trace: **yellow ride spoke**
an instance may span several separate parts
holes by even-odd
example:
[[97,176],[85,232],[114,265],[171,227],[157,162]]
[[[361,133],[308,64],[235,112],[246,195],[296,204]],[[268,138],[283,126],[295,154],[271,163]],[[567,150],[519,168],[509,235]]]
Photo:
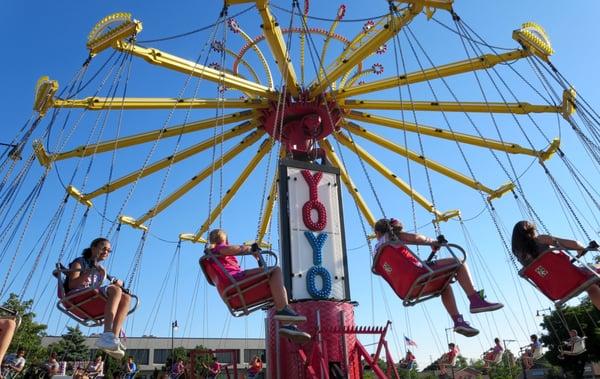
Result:
[[401,179],[392,171],[385,166],[365,150],[347,136],[340,132],[338,132],[333,134],[336,139],[350,150],[358,155],[362,159],[402,191],[412,198],[417,203],[429,212],[435,215],[436,219],[441,221],[448,212],[443,213],[434,208],[433,204],[428,201],[424,196],[417,192]]
[[259,229],[257,243],[262,246],[263,242],[263,239],[266,233],[268,227],[271,221],[274,205],[278,195],[278,182],[279,178],[278,174],[275,174],[272,181],[268,197],[262,213]]
[[327,139],[324,139],[319,142],[320,147],[325,150],[327,154],[327,158],[331,160],[332,165],[340,170],[340,174],[342,181],[350,194],[358,206],[359,209],[371,227],[374,227],[376,220],[363,198],[358,189],[347,172],[342,162]]
[[387,149],[393,152],[403,156],[417,163],[427,167],[458,182],[477,190],[483,191],[489,195],[488,200],[499,197],[508,192],[514,188],[514,184],[510,182],[495,190],[488,187],[460,173],[437,162],[429,159],[417,153],[398,145],[387,139],[370,132],[354,123],[348,122],[344,127],[354,135],[358,135]]
[[285,79],[286,89],[292,96],[298,96],[300,90],[300,86],[284,40],[282,31],[269,8],[269,0],[256,0],[256,5],[262,20],[262,30],[266,40],[280,71],[283,78]]
[[378,80],[362,84],[352,87],[341,88],[329,94],[329,98],[337,100],[358,95],[392,88],[396,87],[440,78],[493,67],[497,64],[523,58],[532,55],[528,50],[517,49],[503,54],[488,54],[473,58],[443,65],[398,76]]
[[533,105],[527,102],[511,103],[492,102],[488,103],[482,102],[433,102],[421,101],[405,102],[393,100],[370,100],[349,99],[338,102],[345,109],[394,110],[448,112],[489,113],[505,113],[518,114],[541,113],[560,113],[564,110],[562,105],[557,106],[547,105]]
[[256,115],[249,110],[204,120],[179,125],[167,128],[116,139],[103,142],[96,144],[81,146],[67,152],[48,154],[43,150],[42,146],[36,147],[36,154],[39,160],[42,164],[74,157],[83,157],[98,153],[106,152],[154,141],[159,138],[167,138],[211,128],[217,125],[227,124],[252,119]]
[[153,48],[146,48],[123,41],[119,41],[113,46],[118,50],[140,57],[152,64],[170,69],[197,77],[206,79],[219,84],[261,97],[276,100],[277,94],[270,88],[260,84],[247,80],[235,75],[199,64]]
[[[135,181],[152,174],[171,165],[181,161],[210,148],[216,143],[223,142],[240,135],[248,131],[255,129],[258,124],[256,121],[248,121],[239,125],[213,137],[207,139],[201,142],[147,166],[143,169],[134,171],[87,194],[82,196],[82,200],[89,200],[105,193],[111,192]],[[245,139],[250,138],[247,135]],[[263,131],[258,134],[262,135]]]
[[272,148],[272,142],[267,138],[262,143],[255,156],[251,160],[231,186],[226,192],[220,201],[211,212],[209,216],[202,225],[200,229],[196,234],[196,239],[200,239],[202,235],[206,232],[215,219],[217,218],[228,203],[242,186],[250,174],[262,159]]
[[222,166],[243,151],[247,149],[259,139],[259,137],[265,133],[260,130],[256,130],[244,138],[240,143],[229,150],[219,158],[215,159],[214,164],[210,164],[203,170],[194,175],[189,181],[172,192],[158,203],[154,208],[149,210],[142,216],[135,220],[135,225],[143,225],[144,222],[160,213],[174,202],[180,198],[201,182],[208,177],[215,171],[222,168]]
[[467,134],[459,133],[423,125],[417,125],[413,123],[400,121],[389,118],[356,111],[351,111],[345,116],[348,119],[365,122],[421,134],[463,143],[492,149],[507,152],[513,154],[522,154],[537,157],[543,160],[547,159],[555,152],[558,147],[559,142],[556,138],[550,147],[546,150],[539,151],[525,148],[515,143],[509,143]]
[[316,79],[309,87],[309,98],[316,98],[326,91],[330,84],[336,81],[360,62],[372,54],[383,44],[398,33],[404,25],[408,24],[414,17],[420,13],[423,8],[423,3],[418,4],[414,4],[403,10],[399,16],[388,16],[386,26],[372,36],[363,44],[354,51],[349,54],[343,61],[335,63],[332,67],[328,67],[323,80]]
[[80,108],[90,110],[121,109],[128,110],[167,109],[180,109],[184,110],[193,109],[219,109],[223,108],[232,109],[262,109],[270,107],[267,99],[210,99],[188,98],[176,99],[178,98],[133,98],[115,99],[100,97],[88,97],[83,99],[55,99],[52,105],[56,108]]

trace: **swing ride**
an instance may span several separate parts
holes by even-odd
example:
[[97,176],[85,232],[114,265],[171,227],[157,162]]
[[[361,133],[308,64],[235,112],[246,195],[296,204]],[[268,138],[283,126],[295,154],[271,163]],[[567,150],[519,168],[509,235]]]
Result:
[[[332,19],[312,16],[309,1],[292,0],[287,8],[262,0],[226,0],[215,22],[202,30],[210,33],[199,47],[176,45],[174,50],[154,46],[182,36],[143,41],[143,34],[151,29],[128,13],[113,13],[100,20],[89,34],[86,45],[89,56],[69,83],[43,75],[35,85],[34,115],[9,144],[0,160],[0,244],[6,272],[0,295],[6,295],[15,281],[22,282],[21,298],[51,261],[55,259],[59,310],[83,326],[102,326],[107,298],[96,286],[70,294],[63,278],[72,270],[64,265],[79,254],[89,236],[109,235],[115,251],[123,228],[140,238],[133,254],[107,259],[111,271],[129,266],[123,285],[139,294],[144,282],[140,273],[148,241],[175,241],[176,253],[168,266],[170,271],[184,243],[201,253],[211,228],[240,229],[254,250],[239,256],[258,255],[260,271],[251,277],[232,276],[217,255],[206,249],[199,263],[205,281],[212,285],[234,318],[266,311],[265,330],[269,374],[273,378],[361,377],[365,361],[379,378],[399,377],[386,337],[391,326],[356,326],[359,309],[352,295],[355,271],[346,241],[362,235],[373,274],[382,277],[406,306],[430,304],[456,279],[456,273],[469,257],[476,271],[486,272],[495,291],[502,292],[471,238],[466,223],[472,214],[489,216],[491,228],[515,278],[517,272],[558,307],[600,282],[600,276],[588,267],[583,253],[599,248],[593,242],[598,226],[599,195],[591,184],[600,164],[600,117],[552,64],[553,47],[543,27],[529,21],[512,32],[513,47],[504,50],[488,44],[455,11],[452,0],[388,0],[386,14],[361,20],[346,20],[347,5],[340,5]],[[554,193],[563,221],[577,237],[590,241],[588,248],[576,255],[561,247],[544,252],[521,271],[516,266],[505,225],[510,223],[499,210],[534,221],[548,234],[549,226],[536,192]],[[421,224],[438,237],[439,252],[421,258],[422,244],[410,251],[402,241],[390,241],[373,250],[371,232],[378,218],[400,212],[416,233]],[[280,337],[281,322],[276,320],[269,277],[280,261],[291,309],[308,319],[297,327],[313,337],[303,345]],[[434,53],[414,30],[439,26],[450,33],[461,54]],[[58,205],[33,239],[32,222],[43,198]],[[21,250],[30,249],[27,272],[13,272]],[[465,243],[447,243],[441,229],[462,231]],[[403,325],[384,299],[388,319],[410,334],[410,321]],[[359,336],[372,334],[375,348],[372,357]],[[149,80],[160,74],[178,86],[162,86]],[[568,149],[584,152],[587,166],[581,166]],[[451,257],[452,264],[429,265],[442,254]],[[585,353],[584,339],[569,354]],[[380,355],[388,362],[386,373],[377,366]],[[152,310],[157,316],[163,287]],[[135,300],[128,314],[139,308],[137,296],[130,294]],[[518,334],[530,334],[525,320]],[[164,235],[174,227],[180,228],[178,235]],[[529,304],[520,305],[524,321]],[[502,353],[487,363],[501,363]],[[435,328],[428,315],[424,315],[430,329]],[[536,168],[533,184],[526,182]],[[174,295],[180,279],[173,279]],[[260,29],[251,28],[259,17]]]

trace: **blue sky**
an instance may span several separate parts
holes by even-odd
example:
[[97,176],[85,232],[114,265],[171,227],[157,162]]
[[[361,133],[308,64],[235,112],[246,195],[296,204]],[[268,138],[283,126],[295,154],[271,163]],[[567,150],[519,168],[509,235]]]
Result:
[[[168,8],[161,2],[109,1],[100,2],[43,2],[35,4],[12,1],[0,4],[3,59],[0,64],[3,88],[0,105],[4,123],[1,142],[8,142],[30,116],[35,83],[40,76],[48,75],[65,87],[87,57],[85,46],[88,31],[104,16],[117,11],[130,12],[145,24],[139,39],[141,44],[209,63],[219,61],[217,54],[207,55],[205,47],[211,30],[174,40],[152,43],[143,42],[190,31],[215,22],[222,5],[218,2],[182,2]],[[148,239],[135,283],[144,304],[128,324],[128,335],[169,335],[171,321],[178,319],[181,337],[261,336],[263,332],[262,314],[240,319],[231,319],[213,287],[207,286],[196,265],[202,247],[185,243],[175,260],[177,234],[196,231],[206,216],[210,200],[213,207],[252,155],[248,150],[215,177],[212,192],[207,181],[152,221],[152,234]],[[488,315],[466,317],[483,332],[472,340],[450,334],[466,356],[475,357],[490,346],[494,337],[519,340],[510,346],[514,349],[526,343],[527,335],[537,331],[536,311],[550,304],[517,277],[478,193],[433,173],[430,190],[422,167],[411,165],[411,177],[417,189],[428,197],[431,192],[440,210],[461,209],[472,245],[455,220],[441,226],[448,240],[468,247],[471,267],[478,288],[486,288],[490,297],[505,302],[507,309]],[[510,33],[525,21],[536,21],[545,28],[556,52],[551,60],[593,107],[599,103],[597,70],[594,63],[598,60],[596,15],[600,6],[594,1],[582,1],[567,7],[558,2],[517,1],[488,2],[456,1],[455,12],[491,45],[516,49]],[[406,309],[381,280],[371,276],[365,239],[351,198],[343,193],[352,298],[361,304],[356,310],[357,325],[382,324],[391,317],[394,330],[389,339],[394,351],[400,350],[403,333],[419,343],[416,354],[421,364],[440,354],[445,345],[444,329],[451,325],[438,300]],[[130,112],[119,121],[115,111],[105,122],[100,113],[89,112],[78,122],[79,112],[72,112],[69,125],[80,123],[65,147],[69,149],[84,144],[93,129],[93,139],[115,138],[120,123],[122,136],[191,120],[215,117],[215,109],[168,116],[168,111]],[[78,161],[64,161],[52,169],[23,243],[14,242],[6,247],[18,253],[10,277],[11,291],[20,292],[37,252],[31,249],[64,196],[57,172],[67,182]],[[112,220],[124,203],[123,213],[137,217],[154,205],[160,193],[164,196],[212,161],[210,150],[173,168],[167,177],[162,173],[140,181],[127,201],[129,190],[121,190],[108,197],[106,215]],[[383,200],[385,215],[401,218],[409,229],[419,226],[422,233],[434,235],[428,214],[417,208],[413,215],[411,201],[371,169],[362,172],[359,161],[346,152],[348,167],[376,216],[380,215],[375,198]],[[50,278],[51,265],[59,256],[70,223],[74,229],[81,219],[81,210],[69,203],[52,248],[44,252],[25,297],[36,296],[36,309],[42,321],[49,323],[49,333],[62,333],[66,320],[52,310],[54,282]],[[574,235],[542,171],[531,157],[516,156],[512,159],[528,198],[554,235]],[[486,149],[464,147],[466,162],[453,144],[423,137],[423,153],[467,175],[470,166],[479,181],[494,188],[508,181],[500,166]],[[264,161],[224,212],[221,222],[234,242],[255,238],[259,206],[268,169]],[[109,153],[90,160],[82,160],[73,184],[90,190],[106,182],[112,165],[114,178],[141,166],[150,151],[150,146],[122,150],[114,157]],[[187,77],[134,60],[128,75],[127,95],[135,97],[178,97]],[[550,115],[534,116],[544,133],[539,133],[532,122],[521,117],[523,130],[537,149],[544,149],[549,138],[561,135],[564,151],[592,181],[597,173],[566,123]],[[420,14],[410,27],[436,65],[466,58],[459,38]],[[117,275],[126,278],[134,261],[141,232],[123,226],[111,270]],[[596,221],[557,158],[547,164],[579,208],[591,234],[598,228]],[[448,84],[461,101],[482,101],[472,74],[448,79]],[[348,2],[346,19],[374,17],[387,13],[387,1],[371,3]],[[104,199],[99,197],[81,236],[85,242],[110,228],[98,215],[104,212]],[[522,216],[515,201],[508,195],[494,203],[506,230]],[[520,100],[540,104],[542,100],[522,83],[506,66],[498,68]],[[510,116],[497,117],[503,138],[528,147],[526,139]],[[406,161],[361,141],[375,155],[407,181]],[[386,54],[367,58],[366,64],[382,63],[385,77],[396,73],[393,44],[389,41]],[[309,10],[313,16],[334,17],[338,4],[333,2],[314,2]],[[237,20],[252,37],[261,33],[254,9]],[[473,119],[488,138],[498,138],[488,117],[475,115]],[[243,43],[238,36],[218,30],[215,34],[236,52]],[[463,115],[449,115],[449,123],[457,130],[474,134]],[[358,32],[363,22],[341,24],[337,32],[349,38]],[[539,89],[541,84],[525,62],[513,65]],[[186,136],[180,146],[188,146],[212,135],[212,130]],[[175,150],[175,141],[167,141],[158,146],[152,161]],[[421,123],[446,127],[440,115],[419,114]],[[434,100],[428,86],[413,86],[415,99]],[[452,101],[452,94],[439,83],[432,83],[437,99]],[[55,147],[67,111],[63,111],[52,132],[50,145]],[[216,97],[215,86],[202,80],[199,96]],[[366,124],[369,129],[400,142],[402,137],[395,132]],[[397,89],[361,97],[398,100]],[[110,54],[107,50],[93,59],[89,74],[96,71]],[[31,189],[42,171],[36,162],[25,185]],[[403,34],[400,43],[409,63],[416,64]],[[486,79],[483,84],[491,101],[502,101]],[[63,256],[76,256],[83,246],[68,244]],[[108,68],[81,95],[91,96]],[[290,14],[275,10],[281,25],[289,25]],[[449,15],[439,11],[434,17],[447,25],[453,25]],[[456,288],[459,309],[467,310],[466,298]],[[4,279],[11,255],[3,257],[0,277]],[[191,81],[183,96],[192,96],[197,81]],[[419,152],[418,140],[412,135],[408,147]],[[329,23],[312,20],[309,25],[329,29]],[[311,80],[315,73],[307,57],[307,77]],[[232,15],[248,7],[242,4],[228,10]],[[381,115],[399,118],[399,112],[377,112]],[[249,52],[249,62],[260,72],[258,63]],[[368,188],[367,179],[373,180],[376,195]],[[276,243],[277,227],[272,225],[272,241]],[[241,94],[229,90],[225,96],[236,98]],[[333,43],[328,61],[340,46]],[[297,35],[291,53],[297,58]],[[112,82],[109,78],[102,90],[105,95]],[[274,1],[277,6],[289,8],[288,2]],[[584,236],[575,231],[576,237],[586,242]],[[268,47],[261,45],[264,54],[269,55]],[[507,167],[504,154],[499,159]],[[430,66],[421,54],[425,68]],[[281,79],[275,74],[276,86]]]

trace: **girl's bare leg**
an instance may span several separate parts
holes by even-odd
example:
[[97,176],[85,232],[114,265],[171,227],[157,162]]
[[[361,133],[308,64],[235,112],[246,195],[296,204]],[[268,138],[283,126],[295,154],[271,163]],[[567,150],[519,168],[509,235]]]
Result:
[[114,330],[113,325],[117,310],[121,301],[122,294],[122,290],[118,287],[113,285],[109,285],[107,289],[108,299],[107,303],[105,307],[104,324],[104,332],[110,332]]

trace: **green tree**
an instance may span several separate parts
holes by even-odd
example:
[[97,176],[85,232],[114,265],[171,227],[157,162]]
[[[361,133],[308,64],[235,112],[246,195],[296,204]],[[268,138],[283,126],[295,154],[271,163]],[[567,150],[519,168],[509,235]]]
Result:
[[70,361],[83,361],[89,359],[89,349],[85,343],[86,339],[77,325],[76,327],[67,327],[67,332],[63,334],[61,339],[58,343],[52,344],[49,346],[48,350],[55,351],[61,360]]
[[21,324],[16,331],[8,350],[9,352],[13,352],[22,347],[26,352],[26,357],[28,366],[37,365],[46,360],[46,351],[41,344],[41,340],[46,334],[47,326],[33,321],[36,315],[31,310],[34,300],[21,301],[17,294],[11,293],[6,301],[3,305],[4,307],[18,312],[21,317]]
[[109,379],[116,378],[120,377],[124,370],[124,366],[127,359],[127,352],[125,357],[119,360],[111,357],[105,353],[100,353],[103,354],[104,366],[104,370],[105,378]]
[[[600,329],[596,320],[600,320],[600,312],[593,306],[588,299],[579,305],[571,307],[563,307],[559,311],[555,310],[549,315],[544,316],[541,326],[546,330],[546,334],[541,337],[541,341],[548,350],[545,356],[549,363],[561,367],[570,377],[582,377],[585,363],[589,361],[596,361],[600,360]],[[564,347],[563,342],[569,338],[568,333],[569,329],[574,329],[578,331],[579,335],[586,337],[586,348],[587,352],[578,356],[560,359],[559,347]]]

